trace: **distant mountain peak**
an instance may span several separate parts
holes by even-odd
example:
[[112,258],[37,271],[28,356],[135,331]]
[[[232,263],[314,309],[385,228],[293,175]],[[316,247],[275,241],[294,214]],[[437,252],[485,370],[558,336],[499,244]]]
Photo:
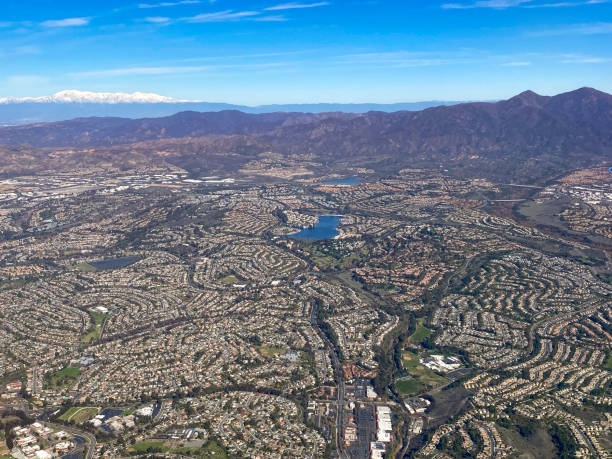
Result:
[[514,102],[519,102],[526,105],[538,105],[545,97],[538,94],[531,90],[527,90],[509,99],[509,101]]
[[606,93],[590,87],[582,87],[580,88],[575,90],[568,93],[567,94],[575,93],[580,94],[585,94],[592,95],[590,94],[602,95],[606,95]]
[[127,93],[96,92],[75,90],[63,90],[50,96],[36,97],[12,98],[0,98],[0,103],[4,104],[15,103],[82,103],[105,104],[140,103],[173,103],[192,102],[194,101],[181,100],[152,93],[145,93],[141,92]]
[[583,87],[572,91],[558,95],[554,98],[561,99],[568,99],[587,100],[591,100],[599,98],[603,98],[610,99],[611,95],[593,88],[587,87]]

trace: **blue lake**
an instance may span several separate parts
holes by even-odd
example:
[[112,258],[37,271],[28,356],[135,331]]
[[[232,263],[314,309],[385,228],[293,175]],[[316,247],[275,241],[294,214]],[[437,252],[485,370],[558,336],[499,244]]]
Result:
[[140,260],[140,257],[124,257],[118,258],[104,260],[93,262],[87,263],[95,268],[101,270],[114,269],[122,268],[130,265]]
[[339,216],[320,216],[317,223],[314,227],[304,229],[290,236],[290,237],[300,239],[330,239],[338,235],[337,226],[339,225],[341,217]]
[[325,184],[336,185],[354,185],[360,183],[360,179],[356,177],[346,177],[348,178],[334,179],[325,182]]

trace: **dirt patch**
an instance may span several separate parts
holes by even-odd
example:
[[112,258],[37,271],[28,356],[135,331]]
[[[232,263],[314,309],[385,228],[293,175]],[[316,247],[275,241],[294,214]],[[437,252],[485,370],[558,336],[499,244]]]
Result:
[[521,459],[554,459],[558,457],[555,446],[553,444],[550,436],[546,430],[540,428],[536,430],[534,434],[529,437],[522,437],[518,432],[497,426],[504,441],[507,445],[511,446],[517,451],[521,451],[521,455],[517,456]]
[[433,399],[433,406],[428,416],[428,426],[429,428],[441,426],[467,406],[468,400],[471,393],[461,386],[450,389],[435,391],[429,394]]

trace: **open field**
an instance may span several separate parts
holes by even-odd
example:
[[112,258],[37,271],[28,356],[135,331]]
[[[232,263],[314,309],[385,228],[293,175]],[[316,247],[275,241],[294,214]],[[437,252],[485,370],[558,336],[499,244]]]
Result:
[[427,388],[420,380],[413,378],[409,379],[402,379],[395,382],[395,387],[397,391],[403,394],[415,394],[423,392]]
[[527,437],[521,436],[518,432],[513,429],[499,428],[500,432],[507,443],[518,450],[522,451],[524,459],[548,458],[552,459],[557,457],[556,451],[549,434],[543,429],[539,428],[535,430],[534,434]]
[[240,279],[233,274],[230,274],[225,276],[220,279],[221,282],[227,284],[237,284],[241,283]]
[[96,407],[72,407],[61,415],[59,419],[65,421],[73,421],[77,424],[83,424],[97,415],[100,409]]
[[78,264],[74,267],[74,269],[80,272],[88,273],[92,272],[96,272],[97,270],[95,267],[87,263],[83,262]]
[[89,311],[92,319],[93,325],[88,329],[86,334],[81,338],[81,342],[90,343],[100,338],[102,330],[102,326],[104,322],[109,315],[95,311]]
[[422,365],[419,360],[419,356],[411,352],[404,352],[402,358],[404,369],[412,379],[400,379],[395,384],[396,388],[403,394],[410,394],[422,392],[426,389],[434,388],[446,384],[448,380]]
[[420,343],[426,340],[431,334],[431,330],[423,325],[425,320],[421,317],[417,322],[417,326],[415,331],[409,338],[410,343]]
[[603,367],[603,368],[608,370],[612,370],[612,351],[608,356]]
[[347,251],[334,250],[326,246],[323,247],[316,244],[309,244],[306,248],[313,263],[318,267],[323,270],[347,268],[356,263],[358,264],[367,260],[369,256],[369,251],[367,247],[364,247],[359,250],[347,252]]
[[94,327],[85,335],[81,338],[81,341],[85,343],[90,343],[100,338],[101,334],[101,327]]
[[77,379],[81,373],[81,369],[76,367],[65,367],[65,368],[54,373],[45,375],[45,379],[46,385],[52,388],[67,387],[74,383]]
[[269,357],[273,357],[279,354],[285,353],[287,351],[285,348],[270,346],[263,345],[258,347],[259,352],[263,355]]
[[134,454],[152,453],[154,452],[158,453],[162,452],[166,452],[170,449],[165,442],[161,441],[145,441],[138,443],[134,444],[131,452]]
[[174,448],[166,442],[152,440],[154,441],[146,441],[135,444],[132,448],[130,452],[131,455],[137,455],[149,453],[170,453],[206,459],[212,458],[219,459],[224,459],[229,458],[226,450],[214,440],[209,441],[201,448],[188,448],[184,447]]

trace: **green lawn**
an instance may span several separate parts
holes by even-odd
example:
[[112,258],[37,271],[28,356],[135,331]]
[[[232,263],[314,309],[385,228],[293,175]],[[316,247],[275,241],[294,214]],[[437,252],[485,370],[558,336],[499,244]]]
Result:
[[228,459],[229,455],[224,447],[212,439],[201,448],[172,448],[162,441],[146,441],[134,444],[130,452],[133,455],[148,453],[170,453],[206,459]]
[[98,270],[93,266],[87,263],[83,262],[78,264],[74,266],[74,269],[80,272],[94,272]]
[[80,407],[71,407],[58,418],[61,420],[67,421],[75,412],[80,409]]
[[45,381],[48,387],[53,388],[69,387],[71,385],[75,383],[81,373],[81,369],[77,367],[65,367],[65,368],[54,373],[45,375]]
[[431,334],[431,330],[423,325],[425,320],[422,318],[417,320],[417,326],[415,331],[409,338],[410,343],[421,343],[425,341]]
[[449,382],[449,380],[437,374],[420,363],[419,356],[411,352],[403,352],[402,357],[403,365],[406,373],[413,378],[405,380],[401,379],[396,382],[396,388],[401,392],[405,394],[412,393],[419,393],[427,389],[438,387]]
[[406,351],[402,354],[402,360],[404,368],[408,370],[409,371],[416,369],[417,366],[421,366],[418,355],[414,353]]
[[91,311],[89,312],[92,318],[95,325],[98,326],[103,325],[104,321],[108,316],[108,314],[103,313],[95,311]]
[[268,357],[273,357],[279,354],[286,353],[287,351],[285,348],[272,346],[262,345],[257,347],[258,351],[263,355],[267,356]]
[[350,267],[353,263],[357,263],[361,262],[369,257],[369,252],[367,248],[363,248],[359,250],[348,253],[342,252],[326,253],[324,248],[319,247],[316,243],[314,243],[305,248],[308,252],[311,259],[314,264],[321,269],[326,270],[334,268],[335,269],[339,269],[343,267]]
[[402,394],[415,394],[423,392],[427,388],[422,382],[417,379],[412,378],[405,380],[399,380],[395,382],[396,390]]
[[167,452],[171,449],[162,441],[142,441],[144,442],[137,443],[132,446],[133,453],[142,454],[142,453],[163,452]]
[[91,419],[98,414],[100,408],[94,407],[72,407],[61,415],[59,419],[65,421],[73,421],[77,424],[82,424],[86,422]]
[[607,359],[604,364],[603,368],[608,370],[612,370],[612,353],[611,351],[608,355]]
[[223,276],[218,280],[223,283],[231,285],[234,284],[241,284],[246,283],[233,274],[229,274],[224,276]]
[[101,327],[95,327],[91,329],[81,338],[81,342],[88,343],[90,343],[99,339],[101,335]]
[[130,408],[125,410],[121,413],[121,417],[129,416],[135,412],[135,410],[134,408]]
[[200,450],[196,450],[199,457],[207,459],[212,458],[219,459],[230,459],[227,451],[224,447],[213,440],[211,440]]
[[87,331],[87,332],[81,339],[82,342],[90,343],[90,342],[98,340],[100,338],[102,330],[102,326],[105,320],[109,315],[95,311],[89,311],[92,319],[92,325]]
[[334,267],[338,264],[338,260],[332,256],[323,252],[313,243],[304,248],[308,251],[310,257],[313,263],[318,267],[325,270]]

